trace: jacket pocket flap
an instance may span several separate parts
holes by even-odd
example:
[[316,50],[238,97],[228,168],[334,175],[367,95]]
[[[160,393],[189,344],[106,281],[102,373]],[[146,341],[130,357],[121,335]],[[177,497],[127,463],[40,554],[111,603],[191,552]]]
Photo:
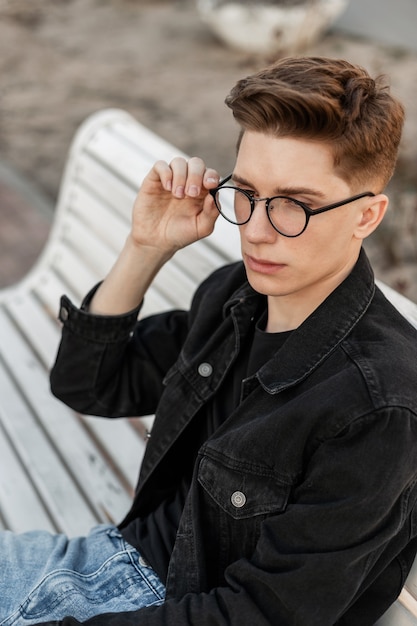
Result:
[[201,485],[219,507],[235,519],[241,519],[261,515],[266,515],[284,511],[287,505],[291,488],[291,485],[279,481],[266,467],[264,471],[248,471],[247,467],[241,469],[237,466],[232,468],[208,457],[203,457],[200,463],[198,480]]

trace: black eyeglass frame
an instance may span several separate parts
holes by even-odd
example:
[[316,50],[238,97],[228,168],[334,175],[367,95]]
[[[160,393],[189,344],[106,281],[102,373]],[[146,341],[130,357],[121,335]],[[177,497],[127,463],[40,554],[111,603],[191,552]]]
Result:
[[[265,201],[265,206],[268,218],[273,228],[281,235],[290,238],[294,238],[300,236],[306,229],[310,219],[313,215],[317,215],[331,210],[365,197],[373,197],[376,195],[372,192],[366,192],[355,195],[345,200],[330,204],[313,210],[304,203],[289,196],[279,195],[271,197],[259,198],[254,198],[250,192],[234,186],[224,186],[234,175],[230,174],[219,182],[219,184],[216,188],[209,190],[214,200],[215,205],[220,214],[230,223],[240,226],[249,222],[255,209],[256,202]],[[306,218],[304,227],[297,235],[289,235],[280,231],[271,220],[269,209],[270,202],[278,198],[283,198],[291,201],[300,206],[304,211]],[[233,221],[224,214],[218,206],[216,196],[218,192],[221,188],[226,189],[232,189],[244,194],[248,199],[250,203],[250,213],[248,219],[242,222]]]

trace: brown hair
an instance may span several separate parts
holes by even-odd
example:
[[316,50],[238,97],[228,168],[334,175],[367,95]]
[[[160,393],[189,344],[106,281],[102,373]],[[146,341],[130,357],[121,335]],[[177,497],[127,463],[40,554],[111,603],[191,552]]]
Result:
[[341,177],[354,187],[375,182],[381,187],[373,191],[381,191],[391,178],[395,167],[404,119],[404,109],[401,103],[392,96],[383,77],[372,79],[365,69],[343,60],[314,57],[285,58],[265,69],[239,81],[226,99],[226,103],[232,110],[235,118],[241,126],[241,137],[245,129],[274,135],[278,137],[288,136],[326,142],[332,145],[336,170]]

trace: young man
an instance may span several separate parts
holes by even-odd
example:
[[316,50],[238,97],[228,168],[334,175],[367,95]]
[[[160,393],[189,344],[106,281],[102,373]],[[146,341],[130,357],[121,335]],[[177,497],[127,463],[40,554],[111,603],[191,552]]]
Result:
[[[417,549],[417,418],[416,333],[377,289],[361,242],[379,226],[389,202],[383,190],[393,173],[403,121],[403,107],[362,69],[339,59],[288,58],[238,83],[226,100],[242,129],[233,175],[219,184],[218,174],[197,158],[157,162],[145,180],[134,205],[132,229],[112,272],[78,310],[64,296],[61,317],[64,324],[61,346],[51,377],[53,393],[78,411],[107,416],[157,413],[132,508],[119,527],[98,527],[87,537],[70,541],[43,533],[20,537],[8,534],[0,546],[8,606],[1,608],[2,626],[45,622],[69,626],[85,620],[90,626],[177,625],[371,626],[398,596]],[[138,309],[155,274],[177,250],[211,233],[219,213],[239,225],[243,262],[219,269],[198,289],[190,310],[165,313],[137,322]]]

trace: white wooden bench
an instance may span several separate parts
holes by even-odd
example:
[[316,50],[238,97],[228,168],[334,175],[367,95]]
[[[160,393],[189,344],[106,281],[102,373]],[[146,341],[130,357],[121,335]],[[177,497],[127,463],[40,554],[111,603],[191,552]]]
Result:
[[[55,355],[60,335],[60,328],[56,320],[60,296],[65,292],[78,304],[89,289],[106,274],[122,245],[129,228],[133,200],[144,176],[157,158],[169,160],[181,152],[135,121],[129,114],[118,110],[106,110],[91,116],[78,131],[70,151],[49,239],[38,262],[22,281],[0,292],[0,527],[19,532],[35,528],[43,528],[74,535],[87,532],[97,522],[120,521],[129,507],[143,452],[146,426],[151,418],[110,420],[81,416],[70,410],[52,396],[49,390],[48,372]],[[219,219],[214,234],[177,254],[158,275],[146,299],[142,315],[175,307],[187,307],[195,287],[215,268],[239,257],[238,232]],[[401,598],[381,622],[381,626],[417,626],[417,569],[416,565]],[[382,286],[399,309],[417,326],[417,306],[387,287]]]

